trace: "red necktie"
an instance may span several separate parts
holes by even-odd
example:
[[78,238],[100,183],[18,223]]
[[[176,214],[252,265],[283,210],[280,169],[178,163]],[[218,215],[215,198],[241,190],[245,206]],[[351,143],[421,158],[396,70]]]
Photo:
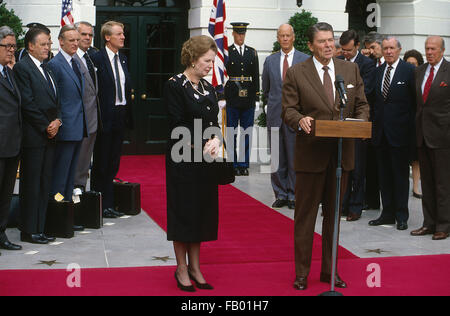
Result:
[[434,78],[434,68],[432,65],[430,72],[430,73],[426,82],[425,85],[423,93],[423,100],[424,104],[425,104],[428,97],[429,92]]
[[284,81],[287,71],[289,67],[288,60],[288,56],[286,53],[285,58],[283,64],[283,71],[282,75],[283,81]]

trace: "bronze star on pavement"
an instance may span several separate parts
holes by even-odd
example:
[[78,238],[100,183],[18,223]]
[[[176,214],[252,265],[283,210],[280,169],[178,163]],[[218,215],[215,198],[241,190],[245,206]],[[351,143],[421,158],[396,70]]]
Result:
[[59,262],[56,261],[58,260],[54,260],[48,261],[40,260],[40,262],[36,264],[40,264],[45,265],[43,264],[50,266],[50,267],[56,264],[62,264]]
[[161,257],[153,256],[152,260],[157,260],[161,261],[166,262],[169,260],[174,260],[168,256]]
[[384,253],[389,251],[385,251],[381,249],[377,249],[369,250],[371,249],[366,249],[366,252],[369,253],[375,253],[379,254]]

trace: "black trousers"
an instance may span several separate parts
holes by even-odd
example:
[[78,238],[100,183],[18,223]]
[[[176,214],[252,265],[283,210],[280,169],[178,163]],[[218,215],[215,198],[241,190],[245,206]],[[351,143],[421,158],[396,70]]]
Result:
[[8,219],[10,210],[10,205],[15,183],[18,164],[19,159],[17,155],[17,157],[7,158],[0,158],[0,241],[6,229],[8,223]]
[[386,140],[383,140],[382,144],[376,148],[377,154],[378,168],[383,209],[381,217],[388,220],[397,220],[397,222],[407,222],[409,215],[408,203],[409,197],[409,156],[410,151],[409,147],[393,147],[388,144]]
[[30,234],[42,233],[44,232],[49,196],[51,187],[55,149],[55,144],[50,144],[45,147],[27,148],[22,148],[22,155],[20,171],[20,187],[19,191],[20,207],[20,214],[19,227],[22,232]]
[[103,209],[114,208],[113,181],[119,171],[121,154],[122,150],[122,145],[125,133],[125,121],[126,111],[125,106],[121,106],[114,109],[114,116],[111,130],[107,131],[102,131],[98,133],[96,143],[94,149],[91,182],[91,186],[92,190],[102,193],[102,199]]

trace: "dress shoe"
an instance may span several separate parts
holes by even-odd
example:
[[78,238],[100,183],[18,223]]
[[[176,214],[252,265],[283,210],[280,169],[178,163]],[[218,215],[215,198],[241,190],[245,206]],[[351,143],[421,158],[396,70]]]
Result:
[[381,218],[379,218],[375,220],[369,221],[369,226],[377,226],[389,224],[395,224],[395,220],[393,219],[391,220],[380,217]]
[[235,168],[234,171],[235,176],[241,176],[242,174],[241,173],[241,169],[239,168]]
[[449,237],[449,233],[443,232],[437,232],[433,235],[432,240],[444,240],[448,238]]
[[418,199],[422,199],[422,194],[418,193],[417,193],[413,191],[413,197],[417,198]]
[[182,284],[181,283],[178,278],[177,273],[175,270],[175,280],[176,278],[178,288],[183,291],[190,292],[194,292],[196,291],[193,285],[187,286],[186,286]]
[[[342,288],[347,288],[347,284],[336,274],[335,281],[335,287]],[[321,273],[320,276],[320,281],[326,283],[331,283],[331,275]]]
[[41,238],[48,241],[49,242],[53,242],[57,239],[54,237],[50,237],[46,235],[43,233],[39,235],[42,237]]
[[214,287],[207,283],[201,283],[197,281],[195,277],[194,277],[190,271],[188,271],[189,276],[191,280],[193,280],[195,284],[198,289],[211,290],[215,289],[214,288]]
[[108,218],[110,219],[117,218],[117,216],[113,214],[110,210],[111,209],[104,209],[103,212],[103,218]]
[[117,217],[121,217],[125,215],[125,214],[112,208],[108,208],[108,209],[111,213]]
[[8,240],[7,240],[0,242],[0,248],[7,250],[15,251],[22,250],[22,246],[16,245],[12,243]]
[[397,230],[403,231],[401,230],[407,230],[408,228],[408,226],[406,222],[398,222],[397,225]]
[[21,232],[21,240],[22,242],[26,242],[34,244],[48,244],[49,242],[48,240],[43,238],[41,234],[29,234]]
[[410,235],[411,234],[413,236],[422,236],[432,234],[436,233],[435,232],[435,230],[427,227],[423,227],[416,230],[411,231]]
[[240,172],[242,176],[249,176],[249,173],[248,168],[241,168]]
[[295,201],[291,200],[290,199],[287,203],[288,208],[291,209],[295,209]]
[[294,289],[299,290],[306,290],[307,288],[307,278],[305,277],[296,277],[295,281],[293,285]]
[[272,208],[281,208],[287,205],[288,205],[288,201],[286,200],[276,199],[276,201],[272,204]]
[[73,228],[74,231],[84,231],[84,227],[80,225],[74,225]]
[[349,212],[346,218],[346,221],[350,222],[359,220],[361,216],[351,212]]

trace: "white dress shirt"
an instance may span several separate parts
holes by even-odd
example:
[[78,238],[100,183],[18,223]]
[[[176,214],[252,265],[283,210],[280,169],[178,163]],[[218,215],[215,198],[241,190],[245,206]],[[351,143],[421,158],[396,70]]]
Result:
[[[280,70],[281,70],[280,74],[282,79],[283,79],[283,70],[284,60],[286,55],[281,49],[280,64]],[[293,49],[287,54],[288,56],[287,60],[288,60],[289,69],[292,65],[295,51],[295,48],[291,48]]]
[[[116,93],[116,101],[115,105],[118,106],[122,105],[126,105],[125,80],[126,82],[125,74],[122,67],[120,57],[118,61],[119,75],[123,99],[122,102],[119,99],[118,93]],[[117,75],[115,69],[115,65],[114,61],[115,53],[111,51],[108,47],[106,47],[106,51],[111,64],[112,70],[113,71],[115,87],[116,87],[116,81]]]
[[[332,58],[327,66],[329,68],[328,71],[329,74],[332,82],[333,92],[334,98],[336,97],[335,80],[335,68],[334,63]],[[324,75],[325,71],[323,69],[324,65],[318,61],[315,57],[313,57],[313,61],[317,71],[322,84],[324,83]]]
[[354,63],[359,54],[359,51],[357,51],[355,56],[351,59],[349,61]]
[[[400,59],[400,58],[391,65],[393,69],[391,69],[390,74],[390,86],[392,83],[392,81],[395,74],[395,72],[398,66]],[[382,80],[381,89],[381,93],[383,93],[383,89],[384,79],[386,75],[386,73],[389,67],[389,64],[386,64],[386,68],[385,68]]]
[[87,70],[88,68],[87,63],[84,57],[84,55],[88,52],[85,52],[79,48],[78,47],[77,54],[78,56],[81,60],[86,68]]
[[[239,45],[235,43],[235,46],[239,54],[240,52],[241,56],[243,56],[245,53],[245,44],[244,44],[241,46],[239,46]],[[242,54],[241,55],[241,50],[242,50]]]
[[[432,67],[429,63],[425,73],[423,82],[422,83],[421,89],[422,93],[423,94],[426,82],[429,76],[431,71],[431,67]],[[434,75],[433,80],[434,82],[434,78],[435,79],[440,67],[442,63],[444,58],[442,58],[440,62],[434,66]]]

